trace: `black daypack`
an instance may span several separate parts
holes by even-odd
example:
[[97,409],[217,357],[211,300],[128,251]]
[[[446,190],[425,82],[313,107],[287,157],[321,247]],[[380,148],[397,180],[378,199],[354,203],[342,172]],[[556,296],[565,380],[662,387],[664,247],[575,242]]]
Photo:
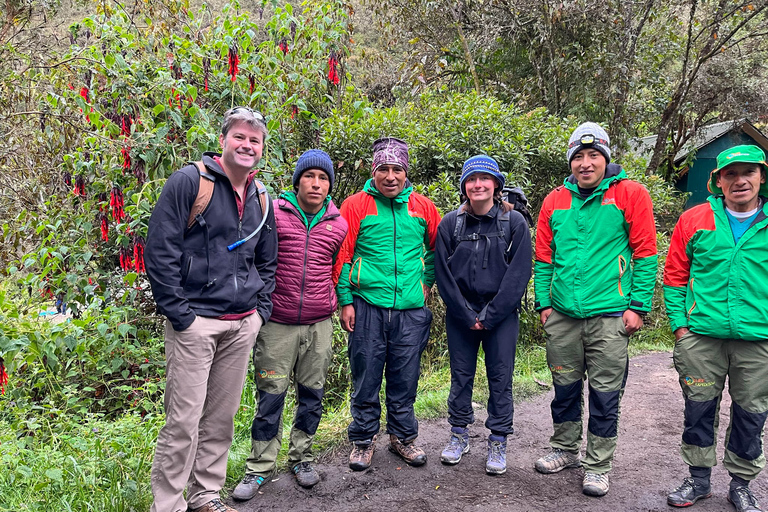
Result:
[[514,187],[510,188],[502,188],[502,199],[507,202],[513,205],[515,210],[522,214],[528,223],[529,227],[533,227],[533,219],[530,210],[530,205],[523,191],[520,187]]

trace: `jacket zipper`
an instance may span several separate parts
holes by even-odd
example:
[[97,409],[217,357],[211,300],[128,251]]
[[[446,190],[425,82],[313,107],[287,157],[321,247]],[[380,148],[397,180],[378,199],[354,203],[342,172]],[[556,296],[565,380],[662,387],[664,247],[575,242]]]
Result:
[[391,208],[393,219],[393,242],[394,264],[394,284],[393,305],[393,309],[396,305],[397,295],[397,254],[396,239],[397,235],[396,224],[396,217],[394,207],[394,199],[390,199],[391,203]]
[[301,316],[303,305],[305,283],[307,267],[308,248],[310,235],[308,227],[307,229],[307,236],[305,240],[304,257],[302,272],[302,278],[300,292],[300,299],[298,311],[298,323],[301,323]]

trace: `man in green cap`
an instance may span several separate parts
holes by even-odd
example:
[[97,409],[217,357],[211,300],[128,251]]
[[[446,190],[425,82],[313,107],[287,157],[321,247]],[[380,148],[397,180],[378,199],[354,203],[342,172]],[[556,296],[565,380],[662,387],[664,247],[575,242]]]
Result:
[[720,153],[708,186],[711,195],[707,202],[683,213],[674,230],[664,271],[664,287],[666,307],[675,336],[674,359],[685,401],[681,454],[692,475],[668,496],[668,505],[686,507],[711,496],[710,478],[711,468],[717,464],[716,445],[720,403],[727,376],[732,400],[723,464],[731,477],[728,499],[739,512],[762,510],[748,486],[765,465],[762,441],[763,428],[768,414],[768,267],[768,217],[766,174],[768,167],[764,152],[757,146],[741,145]]

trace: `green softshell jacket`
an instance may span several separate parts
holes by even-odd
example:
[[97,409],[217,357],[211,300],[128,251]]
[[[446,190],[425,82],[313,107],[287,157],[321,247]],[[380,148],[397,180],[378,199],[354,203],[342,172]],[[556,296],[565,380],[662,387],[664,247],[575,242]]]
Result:
[[[698,334],[717,338],[750,340],[768,340],[768,293],[765,288],[768,280],[768,203],[764,203],[761,211],[736,244],[726,213],[722,196],[709,196],[708,202],[690,209],[682,214],[674,230],[664,271],[664,297],[673,332],[683,326]],[[761,194],[768,191],[768,187],[761,187]]]
[[385,197],[375,188],[373,180],[369,178],[362,191],[346,198],[339,211],[349,224],[349,230],[337,257],[334,276],[338,278],[337,293],[340,306],[351,304],[353,294],[375,306],[400,310],[424,307],[424,290],[431,288],[434,283],[434,250],[440,215],[433,203],[429,199],[414,192],[408,180],[401,194],[392,199]]
[[551,307],[573,318],[587,318],[603,314],[621,312],[630,309],[642,314],[651,309],[657,266],[656,232],[651,199],[647,191],[641,184],[627,179],[626,173],[617,164],[609,164],[603,179],[588,198],[581,197],[575,178],[571,176],[545,198],[539,215],[536,239],[536,259],[534,267],[535,306],[538,311]]

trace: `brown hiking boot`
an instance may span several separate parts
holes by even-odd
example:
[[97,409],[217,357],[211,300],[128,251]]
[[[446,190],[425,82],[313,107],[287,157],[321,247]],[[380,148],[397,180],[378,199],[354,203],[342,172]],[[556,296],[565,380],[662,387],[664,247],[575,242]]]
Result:
[[198,508],[188,508],[192,512],[237,512],[234,508],[230,507],[222,502],[219,498],[216,498],[211,501]]
[[416,467],[424,465],[427,461],[427,457],[425,453],[422,449],[415,446],[412,440],[406,443],[401,442],[394,434],[390,434],[390,443],[389,450],[402,458],[409,465]]
[[352,451],[349,457],[349,467],[355,471],[363,471],[369,468],[371,464],[377,438],[376,434],[370,442],[371,443],[363,444],[354,443]]

